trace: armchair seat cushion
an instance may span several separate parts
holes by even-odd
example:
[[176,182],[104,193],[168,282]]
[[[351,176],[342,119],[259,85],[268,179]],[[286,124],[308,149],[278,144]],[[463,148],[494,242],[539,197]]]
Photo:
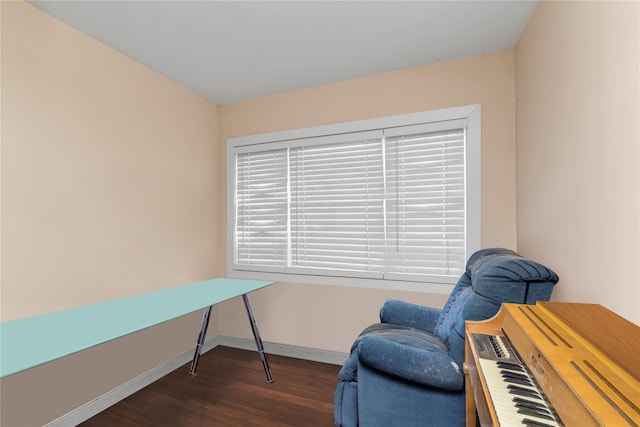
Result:
[[[351,355],[340,371],[338,376],[341,381],[357,381],[357,368],[360,352],[358,348],[363,339],[373,336],[378,337],[382,340],[364,343],[364,352],[373,356],[366,359],[373,365],[382,365],[387,373],[409,379],[421,376],[400,371],[399,367],[403,367],[407,370],[420,369],[415,365],[415,361],[409,359],[401,360],[395,355],[399,345],[405,350],[401,353],[408,358],[417,357],[419,352],[428,359],[427,354],[441,354],[449,360],[448,351],[442,340],[433,334],[419,329],[400,325],[381,323],[375,323],[366,328],[357,338],[351,348]],[[417,353],[409,355],[410,349],[414,349]]]
[[462,366],[455,362],[449,354],[445,345],[438,337],[428,332],[402,327],[395,331],[385,328],[383,334],[369,333],[363,337],[358,347],[358,358],[361,363],[396,377],[426,386],[439,388],[444,390],[459,391],[463,389],[464,381]]
[[360,343],[363,338],[369,335],[373,335],[399,344],[430,351],[447,354],[447,348],[440,338],[431,333],[415,328],[395,324],[381,323],[375,323],[365,329],[356,340],[354,348]]

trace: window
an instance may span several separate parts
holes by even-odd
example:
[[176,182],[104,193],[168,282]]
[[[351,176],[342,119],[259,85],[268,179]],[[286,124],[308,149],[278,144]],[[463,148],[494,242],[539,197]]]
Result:
[[228,273],[235,277],[260,278],[333,284],[356,283],[371,286],[403,288],[412,283],[453,284],[462,274],[468,254],[480,248],[480,106],[468,106],[442,110],[230,139],[227,148],[228,200]]

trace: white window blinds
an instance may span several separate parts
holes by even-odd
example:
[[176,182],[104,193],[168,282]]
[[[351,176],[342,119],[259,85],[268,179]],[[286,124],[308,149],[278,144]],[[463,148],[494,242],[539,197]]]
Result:
[[235,194],[236,200],[235,231],[235,264],[271,267],[285,267],[287,263],[288,241],[288,164],[286,149],[273,149],[265,151],[239,153],[236,158],[236,185]]
[[383,273],[384,259],[384,196],[382,132],[375,131],[312,139],[303,145],[290,149],[291,213],[291,267],[317,270],[316,274],[329,274],[336,271],[371,272]]
[[442,283],[453,283],[463,272],[468,251],[467,232],[466,155],[467,119],[461,119],[384,129],[243,145],[230,148],[235,181],[233,200],[233,241],[231,246],[234,271],[276,272],[303,275],[347,277]]
[[446,123],[445,129],[438,130],[438,126],[416,126],[386,130],[387,224],[387,278],[403,275],[405,280],[415,276],[459,276],[463,271],[466,259],[465,244],[465,176],[464,161],[465,133],[462,122]]

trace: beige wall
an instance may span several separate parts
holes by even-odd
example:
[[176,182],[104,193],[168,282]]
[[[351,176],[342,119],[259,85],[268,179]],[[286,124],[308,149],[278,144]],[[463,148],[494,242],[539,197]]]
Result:
[[[23,2],[1,3],[2,106],[1,119],[2,295],[1,304],[3,321],[183,284],[218,276],[214,260],[223,249],[215,227],[222,208],[215,173],[218,135],[217,106]],[[34,370],[6,378],[2,382],[2,425],[42,425],[194,346],[199,322],[199,313]]]
[[640,224],[639,81],[639,2],[548,2],[538,5],[519,41],[516,50],[517,114],[517,202],[518,248],[522,253],[554,266],[562,279],[554,295],[555,300],[598,303],[635,322],[640,323]]
[[[515,207],[515,77],[513,49],[502,52],[331,84],[220,107],[221,153],[225,150],[226,138],[297,128],[350,121],[471,104],[482,104],[482,243],[483,247],[500,246],[515,249],[516,240]],[[368,324],[376,321],[379,308],[386,298],[397,298],[433,306],[442,306],[447,296],[436,294],[288,283],[281,283],[253,295],[254,307],[265,340],[347,353],[355,336]],[[221,306],[221,334],[250,337],[244,324],[246,316],[236,301]],[[225,159],[222,155],[219,159],[219,180],[224,180]],[[225,224],[222,220],[218,225],[220,235],[225,234]],[[225,261],[221,256],[219,268],[224,272]]]

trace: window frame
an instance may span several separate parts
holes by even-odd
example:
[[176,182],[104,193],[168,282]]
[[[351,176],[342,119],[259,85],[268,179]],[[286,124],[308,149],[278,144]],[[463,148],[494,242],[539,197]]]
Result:
[[299,274],[275,272],[238,270],[234,269],[235,197],[235,151],[239,148],[267,144],[272,147],[284,147],[287,141],[315,137],[433,123],[461,119],[467,119],[465,155],[466,230],[466,252],[468,256],[481,247],[481,106],[477,104],[463,106],[333,124],[238,137],[227,138],[226,162],[227,220],[226,240],[227,276],[234,278],[273,280],[287,282],[397,290],[441,293],[448,294],[454,284],[448,283],[418,282],[397,280],[331,276],[324,274]]

